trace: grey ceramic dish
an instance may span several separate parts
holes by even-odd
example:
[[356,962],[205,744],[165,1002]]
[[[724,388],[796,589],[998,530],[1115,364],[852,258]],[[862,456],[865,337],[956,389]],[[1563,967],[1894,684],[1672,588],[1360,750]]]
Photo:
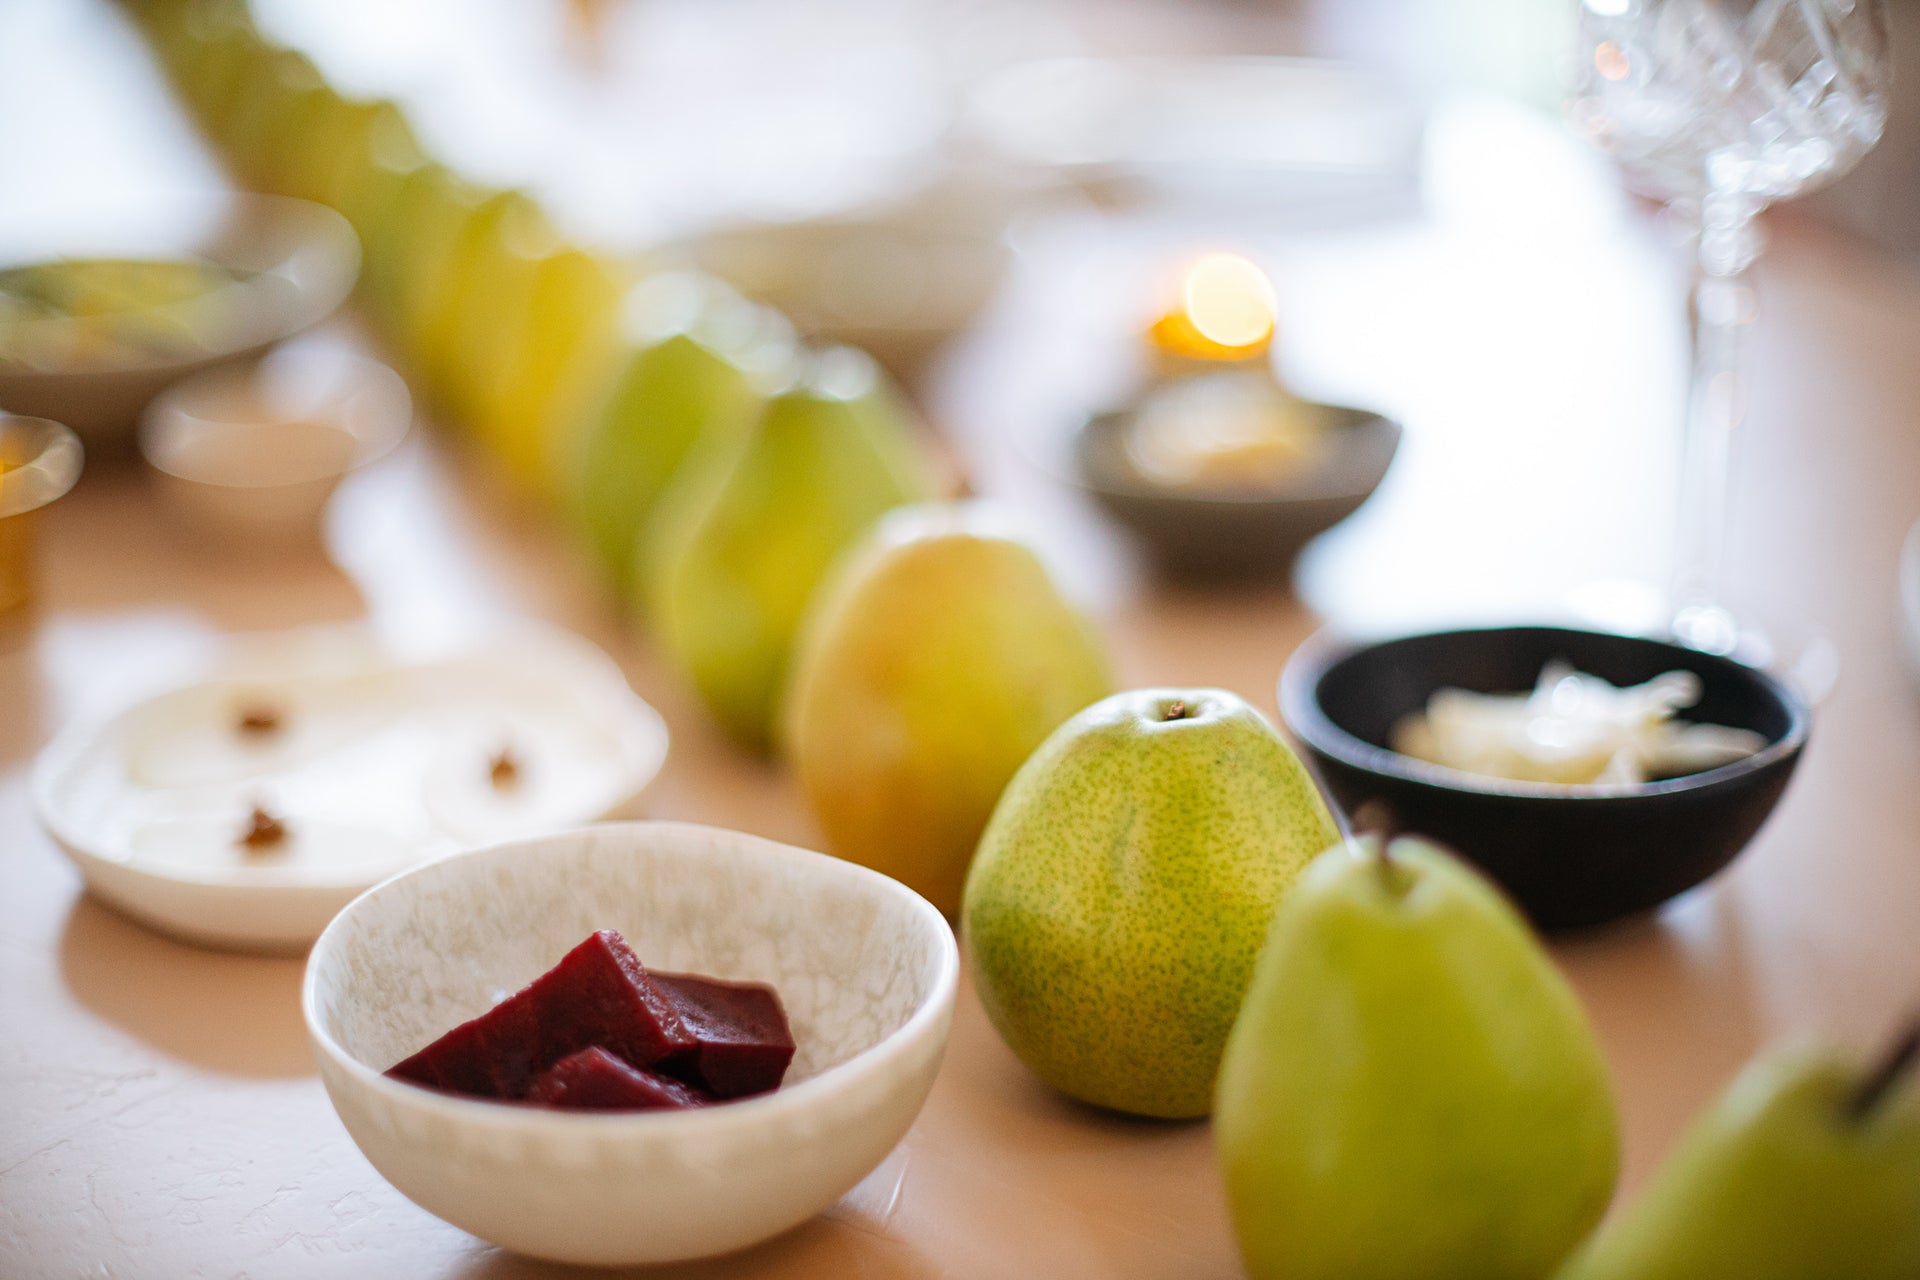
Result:
[[1382,482],[1399,444],[1400,425],[1371,411],[1323,404],[1332,431],[1332,445],[1321,464],[1298,475],[1284,487],[1258,492],[1215,492],[1169,487],[1142,475],[1128,457],[1123,433],[1130,416],[1124,411],[1098,415],[1087,422],[1073,443],[1078,481],[1104,509],[1139,539],[1159,568],[1171,576],[1192,580],[1241,580],[1284,577],[1304,544],[1355,512]]

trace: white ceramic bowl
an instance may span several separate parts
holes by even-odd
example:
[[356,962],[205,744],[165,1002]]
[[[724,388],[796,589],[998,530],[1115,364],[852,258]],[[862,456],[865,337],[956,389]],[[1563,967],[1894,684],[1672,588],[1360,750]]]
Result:
[[699,268],[726,280],[748,297],[777,308],[803,333],[818,343],[855,346],[870,353],[898,379],[913,383],[934,353],[973,323],[989,302],[1013,260],[997,219],[950,206],[918,202],[900,209],[798,222],[745,225],[713,231],[688,244],[685,250]]
[[[603,1265],[673,1262],[738,1250],[792,1227],[830,1205],[873,1169],[904,1136],[932,1086],[950,1027],[959,959],[950,926],[930,904],[897,882],[854,864],[735,832],[680,823],[608,824],[453,856],[395,877],[352,902],[324,932],[308,959],[302,1005],[329,1097],[361,1151],[394,1186],[430,1212],[508,1250],[559,1261]],[[599,928],[619,929],[647,966],[773,984],[788,1009],[797,1049],[786,1083],[775,1093],[698,1111],[587,1115],[459,1098],[385,1078],[383,1070],[545,971],[573,946]]]
[[142,408],[166,387],[195,372],[247,362],[332,314],[351,291],[360,266],[359,244],[348,220],[333,208],[296,198],[203,188],[143,193],[142,199],[66,209],[50,201],[60,217],[11,216],[35,212],[14,200],[0,254],[7,263],[98,257],[207,259],[238,271],[239,279],[214,294],[164,308],[196,333],[200,350],[162,355],[134,355],[107,363],[41,367],[0,358],[0,402],[16,413],[52,418],[72,427],[90,448],[109,453],[129,444]]
[[411,400],[404,381],[390,368],[337,339],[307,338],[278,348],[255,366],[223,366],[185,379],[157,396],[143,415],[137,437],[157,499],[174,521],[222,551],[277,551],[296,543],[318,543],[325,506],[345,475],[389,453],[411,428]]

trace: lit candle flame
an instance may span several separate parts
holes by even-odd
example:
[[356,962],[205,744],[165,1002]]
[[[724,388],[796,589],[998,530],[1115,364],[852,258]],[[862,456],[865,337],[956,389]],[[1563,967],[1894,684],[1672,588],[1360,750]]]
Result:
[[1602,76],[1611,81],[1622,81],[1631,71],[1631,64],[1629,56],[1625,50],[1612,41],[1605,41],[1596,46],[1594,56],[1596,68]]
[[1277,304],[1273,288],[1262,268],[1240,255],[1218,252],[1203,254],[1190,265],[1182,277],[1178,305],[1154,323],[1151,333],[1152,341],[1171,354],[1208,361],[1244,361],[1264,354],[1272,340]]

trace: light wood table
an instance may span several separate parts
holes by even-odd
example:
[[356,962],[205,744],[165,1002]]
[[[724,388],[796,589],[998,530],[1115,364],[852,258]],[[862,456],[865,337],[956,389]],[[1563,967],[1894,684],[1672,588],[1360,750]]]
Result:
[[[301,962],[222,954],[174,944],[96,904],[32,817],[26,777],[34,754],[61,725],[109,709],[202,657],[225,632],[373,615],[384,626],[454,628],[525,613],[573,627],[607,646],[670,722],[674,745],[651,811],[814,845],[818,837],[784,774],[729,751],[640,637],[627,636],[555,524],[515,509],[434,440],[418,439],[344,488],[330,516],[329,556],[267,566],[219,562],[171,536],[133,473],[99,469],[50,514],[45,549],[45,610],[30,647],[0,659],[0,1277],[524,1278],[578,1274],[508,1256],[433,1218],[395,1193],[359,1155],[332,1113],[310,1062],[297,1004]],[[1046,470],[1062,426],[1118,385],[1139,285],[1194,229],[1067,219],[1031,229],[1022,266],[980,333],[952,355],[929,399],[983,489],[1026,513],[1074,591],[1099,613],[1128,683],[1216,683],[1267,708],[1285,654],[1324,618],[1361,630],[1550,610],[1578,585],[1663,572],[1680,370],[1678,316],[1666,262],[1643,219],[1622,208],[1550,127],[1475,108],[1449,115],[1438,132],[1428,220],[1300,237],[1235,230],[1281,269],[1289,368],[1313,390],[1383,405],[1407,420],[1408,445],[1377,500],[1309,554],[1299,599],[1279,589],[1208,594],[1150,581],[1116,535]],[[1751,426],[1742,451],[1734,600],[1781,631],[1824,632],[1840,653],[1840,682],[1818,711],[1807,760],[1772,822],[1729,872],[1652,918],[1553,947],[1599,1026],[1624,1110],[1628,1196],[1688,1119],[1759,1044],[1807,1033],[1865,1047],[1920,1003],[1920,704],[1895,642],[1894,569],[1900,535],[1920,514],[1920,277],[1784,217],[1764,267]],[[1035,1082],[1002,1046],[963,987],[950,1048],[931,1100],[903,1145],[832,1211],[751,1253],[674,1273],[694,1277],[1228,1277],[1238,1274],[1205,1125],[1133,1123],[1068,1104]]]

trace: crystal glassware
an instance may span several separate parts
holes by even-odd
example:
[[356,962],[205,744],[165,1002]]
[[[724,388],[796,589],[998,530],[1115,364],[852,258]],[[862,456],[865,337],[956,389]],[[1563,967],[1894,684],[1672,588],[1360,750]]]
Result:
[[1884,0],[1581,0],[1577,84],[1569,109],[1573,124],[1617,158],[1633,188],[1668,203],[1689,229],[1696,251],[1692,297],[1693,361],[1683,460],[1672,625],[1675,637],[1700,649],[1731,653],[1741,641],[1740,627],[1720,599],[1731,447],[1743,414],[1739,360],[1743,334],[1755,315],[1755,298],[1744,274],[1760,248],[1753,219],[1769,202],[1807,193],[1847,171],[1878,141],[1885,124],[1889,67]]

